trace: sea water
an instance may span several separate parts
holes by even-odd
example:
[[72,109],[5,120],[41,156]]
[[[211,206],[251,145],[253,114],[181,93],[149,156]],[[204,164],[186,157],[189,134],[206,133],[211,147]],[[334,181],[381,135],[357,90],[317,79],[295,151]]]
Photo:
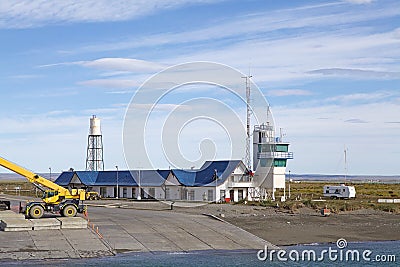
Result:
[[[337,243],[329,244],[315,244],[283,247],[285,252],[277,250],[274,251],[263,248],[259,250],[238,250],[234,251],[222,250],[216,250],[183,252],[132,253],[122,254],[112,257],[85,259],[46,260],[31,262],[27,261],[21,262],[0,262],[0,266],[13,266],[17,265],[40,266],[105,266],[109,267],[118,266],[400,266],[400,241],[386,241],[384,242],[351,242],[339,247]],[[369,256],[363,258],[363,253]],[[269,257],[264,256],[266,251]],[[358,252],[359,259],[355,258]],[[313,260],[313,252],[316,256]]]

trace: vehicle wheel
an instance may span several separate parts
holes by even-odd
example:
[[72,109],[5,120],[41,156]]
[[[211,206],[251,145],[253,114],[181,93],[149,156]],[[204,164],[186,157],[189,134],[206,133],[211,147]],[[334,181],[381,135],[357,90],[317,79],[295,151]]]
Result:
[[38,205],[35,205],[31,207],[29,211],[29,216],[34,219],[38,219],[42,217],[44,213],[44,210],[42,206]]
[[62,213],[62,215],[65,217],[74,217],[76,215],[77,211],[76,207],[73,205],[67,205],[63,208]]

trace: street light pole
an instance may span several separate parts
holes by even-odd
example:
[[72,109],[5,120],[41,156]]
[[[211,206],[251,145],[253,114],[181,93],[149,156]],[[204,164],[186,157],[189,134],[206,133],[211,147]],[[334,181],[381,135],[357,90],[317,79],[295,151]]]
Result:
[[49,167],[49,180],[52,181],[52,178],[51,167]]
[[290,188],[291,176],[291,172],[289,169],[289,181],[288,192],[289,190],[288,195],[289,200],[290,198]]
[[215,183],[215,194],[216,198],[215,199],[216,205],[217,203],[217,180],[218,178],[217,173],[217,169],[214,169]]
[[117,165],[115,166],[117,171],[116,174],[116,184],[117,192],[116,199],[120,198],[119,197],[119,193],[118,178],[118,166]]
[[141,180],[140,182],[141,176],[141,172],[139,168],[138,173],[138,183],[139,181],[138,186],[138,191],[139,191],[138,193],[137,200],[141,200]]

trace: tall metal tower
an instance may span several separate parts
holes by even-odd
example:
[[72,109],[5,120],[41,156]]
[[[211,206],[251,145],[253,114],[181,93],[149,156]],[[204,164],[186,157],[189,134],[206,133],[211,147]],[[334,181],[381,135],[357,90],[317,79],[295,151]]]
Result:
[[250,128],[251,120],[250,122],[251,111],[250,100],[251,92],[250,81],[251,75],[246,76],[242,77],[246,79],[246,102],[247,106],[246,129],[246,135],[247,133],[246,140],[246,148],[245,163],[248,170],[251,170],[251,159],[250,150],[251,142],[250,135],[251,137]]
[[87,154],[86,163],[86,170],[93,171],[104,170],[103,152],[102,133],[101,135],[100,119],[94,115],[90,120],[90,126],[88,138]]

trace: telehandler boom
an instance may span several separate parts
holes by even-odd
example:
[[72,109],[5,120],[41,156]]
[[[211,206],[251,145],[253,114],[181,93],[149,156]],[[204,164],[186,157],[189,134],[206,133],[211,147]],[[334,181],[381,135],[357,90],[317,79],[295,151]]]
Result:
[[42,201],[29,201],[25,206],[21,208],[20,212],[25,214],[28,217],[36,219],[41,218],[45,212],[57,212],[66,217],[73,217],[78,213],[82,213],[86,211],[86,207],[83,203],[86,198],[86,192],[82,189],[68,189],[63,187],[20,166],[1,157],[0,158],[0,166],[4,167],[14,172],[23,176],[31,183],[43,192]]

